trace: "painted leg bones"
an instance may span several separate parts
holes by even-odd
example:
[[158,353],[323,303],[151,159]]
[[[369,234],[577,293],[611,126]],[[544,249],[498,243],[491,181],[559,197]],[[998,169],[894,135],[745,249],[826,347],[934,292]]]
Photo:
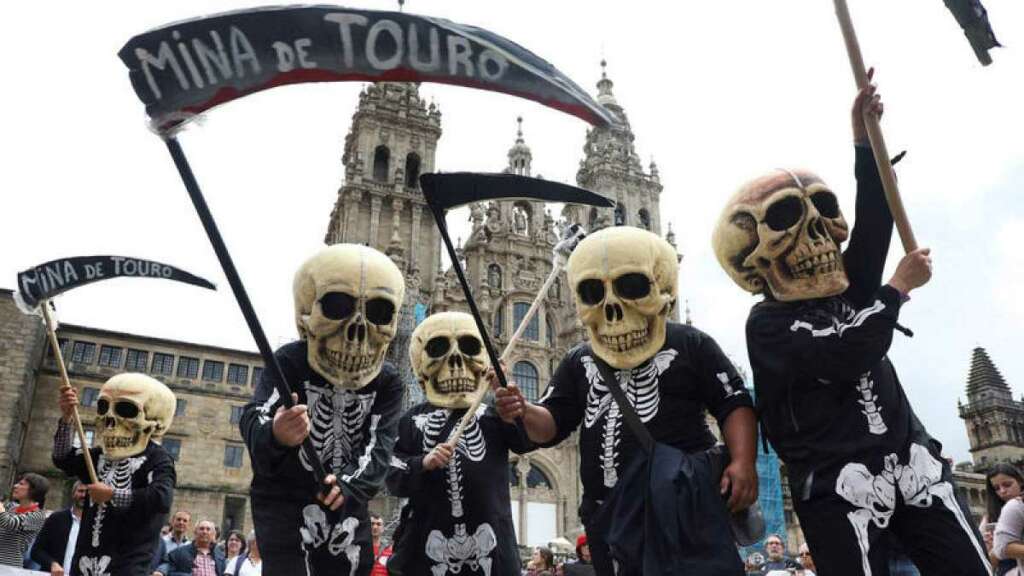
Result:
[[[891,454],[884,459],[884,469],[877,475],[873,475],[862,463],[848,463],[842,470],[836,482],[836,493],[859,509],[849,513],[847,517],[856,535],[862,558],[864,576],[871,576],[868,530],[871,524],[880,529],[886,529],[895,510],[897,489],[906,505],[922,508],[930,508],[936,498],[950,512],[954,515],[964,532],[970,534],[972,530],[955,497],[954,488],[951,483],[942,480],[943,470],[942,464],[931,455],[926,448],[918,444],[912,444],[909,453],[909,463],[900,465],[896,454]],[[977,542],[971,539],[984,564],[986,555]]]

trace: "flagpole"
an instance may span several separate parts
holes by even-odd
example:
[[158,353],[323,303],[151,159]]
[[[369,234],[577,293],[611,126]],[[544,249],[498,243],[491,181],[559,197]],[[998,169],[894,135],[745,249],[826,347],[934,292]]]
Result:
[[[918,246],[900,196],[896,179],[881,129],[878,116],[871,113],[864,113],[864,121],[886,197],[894,222],[906,253],[917,250]],[[849,12],[846,0],[834,0],[836,15],[841,28],[851,66],[858,89],[863,89],[869,82],[860,48]]]
[[[276,375],[276,389],[284,406],[289,407],[294,406],[289,385],[263,330],[244,286],[202,193],[180,144],[174,136],[165,136],[164,140],[206,233],[211,243],[250,331],[254,339],[267,369]],[[327,475],[322,463],[308,435],[300,446],[311,466],[318,483],[322,483]]]
[[[47,330],[51,348],[63,382],[62,391],[73,387],[70,381],[56,334],[53,321],[49,311],[50,302],[47,298],[40,302],[40,306]],[[77,406],[73,406],[72,419],[82,447],[82,452],[91,484],[99,483],[89,449],[89,445],[82,425]]]

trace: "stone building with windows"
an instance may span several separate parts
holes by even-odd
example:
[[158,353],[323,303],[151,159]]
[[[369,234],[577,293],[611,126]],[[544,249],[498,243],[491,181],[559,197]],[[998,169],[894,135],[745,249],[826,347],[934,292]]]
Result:
[[[94,434],[93,420],[100,387],[109,377],[122,372],[143,372],[165,383],[178,397],[173,425],[161,442],[174,459],[177,473],[174,508],[190,510],[194,519],[209,518],[226,530],[251,528],[248,501],[251,468],[238,429],[238,421],[262,369],[262,361],[257,353],[130,334],[62,323],[57,332],[68,374],[79,393],[83,426],[90,442]],[[39,319],[21,314],[14,305],[10,290],[0,290],[0,327],[5,333],[0,385],[3,394],[17,395],[15,421],[4,421],[6,442],[1,453],[4,486],[10,486],[11,470],[38,472],[55,481],[46,506],[55,510],[66,504],[70,484],[51,463],[52,439],[60,414],[57,401],[61,378]],[[10,357],[23,359],[10,364]]]

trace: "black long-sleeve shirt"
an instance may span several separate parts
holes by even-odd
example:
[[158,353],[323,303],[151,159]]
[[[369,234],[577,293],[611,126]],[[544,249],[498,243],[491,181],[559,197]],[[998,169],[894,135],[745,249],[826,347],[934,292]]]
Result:
[[[106,459],[101,447],[90,449],[99,480],[114,489],[114,496],[109,502],[99,505],[87,499],[84,509],[72,567],[64,567],[69,576],[96,574],[108,574],[112,576],[150,576],[152,558],[172,504],[176,477],[173,461],[162,446],[150,440],[143,453],[115,461]],[[55,434],[53,460],[55,465],[69,475],[86,483],[90,482],[81,449],[71,450],[72,429],[70,425],[61,421]]]
[[[378,376],[364,387],[354,390],[336,388],[308,366],[306,341],[297,341],[282,346],[275,354],[291,390],[298,395],[299,404],[307,404],[311,425],[310,437],[327,472],[336,474],[344,495],[364,503],[368,502],[384,484],[400,416],[403,386],[396,369],[386,361]],[[275,385],[277,377],[273,370],[265,370],[251,401],[245,408],[240,423],[241,434],[249,450],[253,467],[252,497],[303,503],[312,502],[319,488],[307,462],[298,447],[288,448],[279,444],[273,436],[272,421],[277,408],[282,405]]]
[[[710,448],[716,442],[705,420],[705,409],[722,424],[733,410],[740,407],[752,407],[752,401],[733,365],[710,336],[691,326],[668,323],[665,344],[656,355],[636,368],[616,372],[625,395],[655,440],[690,453]],[[570,350],[557,369],[540,404],[551,412],[556,426],[556,436],[544,446],[556,445],[580,427],[581,478],[585,497],[602,501],[617,481],[619,474],[631,456],[643,452],[603,380],[593,359],[590,344],[583,343]]]
[[881,277],[890,243],[893,223],[870,148],[856,147],[857,192],[855,225],[843,260],[850,284],[844,295],[794,302],[763,301],[752,308],[746,326],[748,349],[756,390],[759,415],[772,445],[788,466],[791,481],[797,490],[811,472],[854,460],[864,462],[903,449],[911,439],[925,444],[931,440],[913,412],[887,355],[903,297],[895,288],[881,285]]
[[481,405],[462,436],[451,460],[445,468],[428,471],[423,470],[422,460],[437,444],[445,442],[453,429],[465,414],[465,410],[447,410],[424,403],[412,407],[402,418],[387,483],[391,495],[409,499],[388,568],[393,572],[400,566],[403,576],[436,576],[460,574],[464,565],[488,564],[490,574],[518,574],[520,564],[510,506],[508,451],[523,454],[532,448],[511,424],[503,423],[492,408]]

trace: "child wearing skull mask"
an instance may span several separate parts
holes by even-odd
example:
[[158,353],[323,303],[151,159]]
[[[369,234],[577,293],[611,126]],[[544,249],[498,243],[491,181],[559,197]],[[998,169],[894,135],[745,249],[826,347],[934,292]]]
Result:
[[458,311],[433,314],[418,326],[410,339],[410,357],[412,366],[428,400],[410,409],[399,422],[399,436],[388,476],[388,491],[395,496],[409,498],[396,537],[395,552],[388,564],[389,574],[428,576],[479,574],[486,576],[518,574],[520,562],[510,508],[508,451],[522,454],[530,449],[513,425],[502,422],[491,407],[480,404],[454,449],[448,440],[477,396],[489,386],[484,375],[491,365],[472,316]]
[[[322,249],[304,263],[296,273],[293,286],[296,325],[302,339],[282,346],[275,354],[296,405],[285,409],[277,392],[278,377],[270,367],[265,369],[251,401],[245,408],[239,425],[254,467],[251,489],[253,524],[267,574],[370,574],[374,560],[367,504],[384,483],[400,413],[403,389],[397,370],[383,359],[396,330],[406,284],[396,265],[385,255],[364,245],[338,244]],[[324,495],[300,446],[307,435],[328,475]]]
[[[99,482],[86,485],[89,495],[83,511],[72,565],[64,568],[67,576],[148,576],[161,531],[171,507],[176,479],[173,460],[163,447],[154,441],[166,432],[172,421],[176,404],[175,396],[164,384],[144,374],[124,373],[110,378],[101,388],[98,398],[96,427],[101,447],[89,449]],[[72,414],[78,402],[75,388],[61,388],[60,406],[63,414],[54,437],[53,462],[61,470],[85,483],[90,483],[82,448],[73,448]]]
[[[717,494],[728,494],[728,507],[736,512],[746,509],[757,499],[755,421],[751,399],[734,367],[711,337],[691,326],[667,322],[677,300],[678,260],[674,249],[665,240],[648,231],[624,226],[601,229],[580,242],[568,260],[568,280],[575,294],[577,311],[590,339],[574,347],[560,363],[539,403],[528,402],[514,385],[496,391],[496,408],[505,421],[522,416],[529,439],[545,447],[557,444],[579,428],[580,472],[584,492],[579,514],[585,525],[595,570],[598,575],[640,574],[643,566],[619,564],[615,571],[607,536],[629,522],[624,518],[615,518],[611,527],[600,525],[603,507],[619,489],[635,501],[642,501],[641,486],[620,485],[620,480],[643,451],[613,396],[601,371],[615,379],[652,439],[682,452],[693,467],[702,467],[691,493],[708,517],[686,519],[691,527],[701,522],[701,534],[688,534],[687,542],[703,542],[698,545],[684,544],[681,536],[674,539],[675,551],[694,560],[695,574],[742,574],[742,565],[733,553],[725,509]],[[704,486],[703,481],[714,482],[708,451],[716,442],[705,421],[705,410],[717,418],[732,458],[717,486]],[[720,540],[726,551],[718,555],[705,548]],[[644,526],[635,521],[629,525],[641,540]]]
[[905,255],[886,286],[881,280],[893,224],[864,125],[865,114],[881,115],[882,105],[870,83],[855,98],[852,121],[856,148],[856,224],[846,252],[838,253],[848,229],[835,197],[820,178],[808,172],[777,171],[746,184],[730,199],[715,230],[713,244],[720,264],[743,289],[766,296],[751,311],[745,328],[759,411],[767,437],[787,466],[794,506],[821,573],[844,575],[888,574],[888,535],[896,538],[923,574],[988,575],[985,551],[963,503],[956,496],[949,465],[941,455],[941,447],[920,424],[886,355],[907,293],[928,281],[932,268],[927,248]]

